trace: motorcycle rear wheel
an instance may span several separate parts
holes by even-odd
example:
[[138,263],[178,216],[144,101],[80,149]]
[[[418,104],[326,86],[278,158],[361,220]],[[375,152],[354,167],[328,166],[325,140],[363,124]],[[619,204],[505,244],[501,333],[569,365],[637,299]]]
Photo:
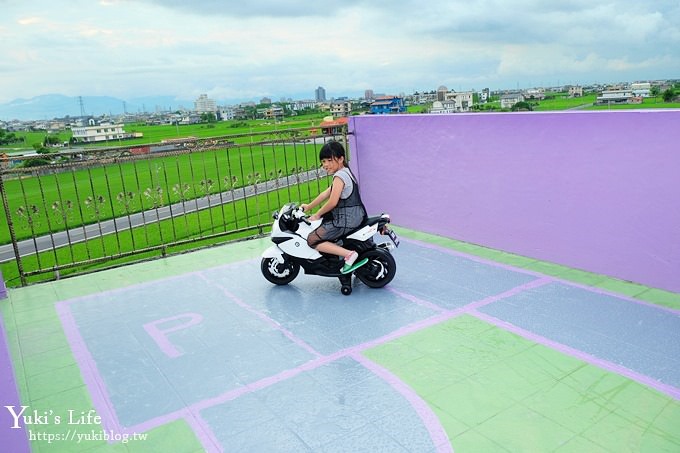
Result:
[[264,277],[270,282],[279,285],[286,285],[296,278],[300,270],[300,265],[284,258],[284,263],[280,263],[274,258],[263,258],[261,262],[261,271]]
[[381,288],[388,284],[394,277],[396,273],[396,261],[389,251],[381,248],[377,248],[361,254],[360,258],[367,258],[370,260],[354,272],[358,279],[366,285],[372,288]]

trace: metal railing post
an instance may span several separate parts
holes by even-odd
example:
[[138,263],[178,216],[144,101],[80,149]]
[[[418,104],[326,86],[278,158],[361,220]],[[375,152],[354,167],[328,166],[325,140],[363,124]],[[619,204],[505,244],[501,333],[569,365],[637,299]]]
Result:
[[27,286],[27,281],[24,273],[23,266],[19,252],[18,243],[15,232],[8,200],[4,184],[3,172],[0,172],[0,193],[2,196],[3,206],[6,218],[16,262],[22,286]]

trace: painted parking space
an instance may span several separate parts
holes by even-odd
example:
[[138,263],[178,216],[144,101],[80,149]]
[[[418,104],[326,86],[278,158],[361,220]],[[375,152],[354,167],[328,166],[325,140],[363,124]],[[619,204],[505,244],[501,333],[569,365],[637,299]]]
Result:
[[[56,321],[68,340],[66,350],[75,363],[62,370],[79,372],[103,428],[119,434],[167,432],[167,426],[185,426],[175,432],[191,432],[196,439],[183,442],[206,451],[476,451],[474,447],[521,449],[534,445],[549,451],[610,450],[617,443],[602,444],[601,433],[610,430],[633,430],[637,438],[631,445],[671,446],[680,441],[669,427],[680,420],[677,389],[676,338],[659,333],[676,327],[677,311],[646,304],[422,242],[405,240],[396,252],[398,276],[387,288],[375,290],[356,282],[352,296],[341,296],[337,279],[301,275],[287,287],[271,286],[260,274],[256,257],[123,287],[56,301]],[[626,344],[634,346],[626,356],[615,355]],[[34,395],[42,396],[34,388],[32,377],[27,384]],[[523,430],[528,434],[518,439],[512,434]],[[101,445],[121,446],[115,441]]]

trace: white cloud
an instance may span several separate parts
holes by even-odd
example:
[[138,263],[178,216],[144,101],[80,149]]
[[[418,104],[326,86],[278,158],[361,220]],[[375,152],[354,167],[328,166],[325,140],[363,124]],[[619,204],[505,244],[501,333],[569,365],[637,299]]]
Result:
[[311,97],[318,84],[324,86],[330,96],[355,95],[370,87],[378,93],[433,89],[442,84],[454,89],[509,88],[570,81],[577,83],[680,77],[680,4],[661,0],[635,3],[613,0],[602,2],[575,0],[556,3],[537,0],[481,0],[474,2],[458,0],[405,1],[355,0],[325,3],[288,0],[255,0],[247,2],[164,0],[74,0],[67,3],[44,0],[11,0],[2,2],[3,13],[0,22],[0,102],[48,93],[75,95],[108,95],[126,98],[150,95],[168,95],[190,99],[203,92],[222,100],[258,99],[262,97]]

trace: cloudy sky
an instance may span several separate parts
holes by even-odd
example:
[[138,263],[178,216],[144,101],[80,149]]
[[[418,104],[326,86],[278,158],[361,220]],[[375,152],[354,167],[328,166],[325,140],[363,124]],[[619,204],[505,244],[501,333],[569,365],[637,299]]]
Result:
[[512,88],[672,78],[680,78],[680,0],[623,1],[565,0],[558,2],[543,0],[344,0],[337,2],[282,0],[251,0],[229,1],[207,0],[0,0],[0,102],[52,93],[74,96],[108,95],[126,99],[144,96],[170,95],[180,99],[193,99],[203,92],[218,100],[246,101],[269,97],[313,98],[316,86],[324,86],[328,97],[363,95],[365,89],[391,94],[435,89],[442,84],[453,90]]

